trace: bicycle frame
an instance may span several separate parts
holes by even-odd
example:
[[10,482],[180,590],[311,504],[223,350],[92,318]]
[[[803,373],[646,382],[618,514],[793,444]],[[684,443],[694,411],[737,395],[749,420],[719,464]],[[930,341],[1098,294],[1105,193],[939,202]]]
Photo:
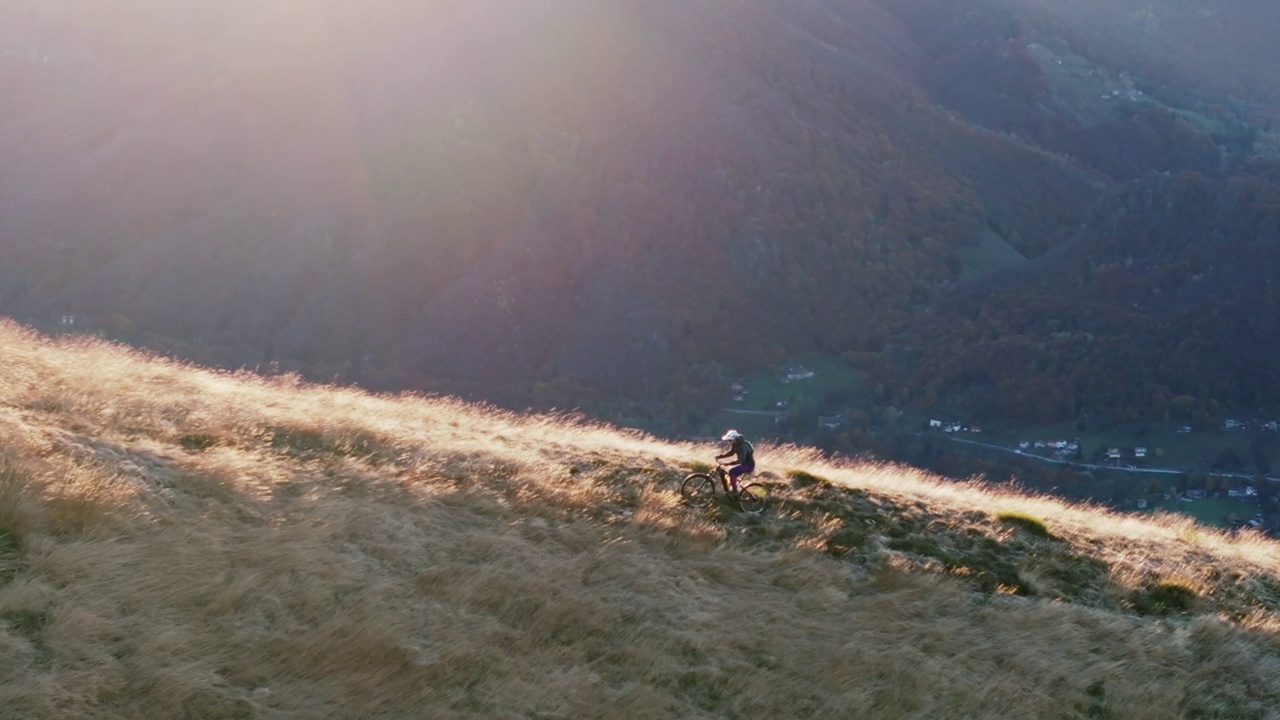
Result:
[[[718,463],[715,470],[716,474],[720,481],[721,487],[727,496],[731,491],[730,478],[727,466]],[[739,489],[747,484],[746,478],[752,474],[749,472],[743,474],[739,480]]]
[[720,484],[721,489],[727,494],[729,493],[730,489],[728,482],[728,475],[723,465],[717,464],[715,470],[715,474]]

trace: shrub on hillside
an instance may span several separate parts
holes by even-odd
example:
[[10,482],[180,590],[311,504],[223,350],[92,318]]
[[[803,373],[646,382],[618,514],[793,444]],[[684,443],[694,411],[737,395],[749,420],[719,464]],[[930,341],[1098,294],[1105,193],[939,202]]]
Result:
[[1053,537],[1042,520],[1026,513],[1005,511],[997,514],[997,518],[1003,523],[1014,526],[1034,536],[1049,539]]
[[786,476],[791,479],[793,487],[798,489],[820,485],[831,485],[830,481],[825,478],[811,474],[805,471],[796,469],[787,470]]
[[1144,615],[1165,615],[1191,612],[1195,607],[1198,597],[1197,591],[1187,582],[1175,579],[1165,579],[1135,590],[1131,596],[1131,604],[1136,611]]

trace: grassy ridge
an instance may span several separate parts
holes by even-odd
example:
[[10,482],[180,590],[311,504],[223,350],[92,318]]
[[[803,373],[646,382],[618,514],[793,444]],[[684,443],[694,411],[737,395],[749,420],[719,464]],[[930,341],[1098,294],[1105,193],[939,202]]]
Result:
[[680,506],[675,490],[683,474],[713,453],[709,447],[672,444],[567,418],[510,415],[442,399],[385,396],[190,368],[94,343],[50,341],[0,323],[0,718],[600,717],[1277,717],[1280,547],[1254,536],[1226,537],[1172,516],[1143,521],[1038,498],[994,494],[981,486],[945,484],[905,468],[829,464],[797,447],[761,447],[762,479],[773,486],[774,505],[757,519],[721,506],[703,515]]

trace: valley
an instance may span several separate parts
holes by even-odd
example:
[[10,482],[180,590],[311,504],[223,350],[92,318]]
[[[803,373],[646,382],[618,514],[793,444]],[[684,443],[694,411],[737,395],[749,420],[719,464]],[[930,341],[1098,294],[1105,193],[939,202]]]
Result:
[[[780,373],[755,375],[728,383],[723,408],[712,415],[691,438],[712,443],[729,426],[756,438],[813,445],[833,454],[909,463],[965,479],[964,472],[981,472],[990,480],[1006,479],[1022,487],[1063,494],[1121,510],[1138,511],[1156,509],[1187,514],[1210,524],[1225,527],[1254,523],[1254,527],[1273,531],[1278,509],[1273,502],[1280,489],[1280,435],[1276,421],[1202,418],[1192,424],[1167,422],[1110,424],[1093,420],[1032,427],[994,418],[980,424],[957,421],[945,411],[902,410],[876,402],[877,392],[838,358],[813,357],[787,364]],[[959,459],[969,455],[985,459],[986,465],[970,465]],[[1109,482],[1094,482],[1098,475],[1109,478]]]

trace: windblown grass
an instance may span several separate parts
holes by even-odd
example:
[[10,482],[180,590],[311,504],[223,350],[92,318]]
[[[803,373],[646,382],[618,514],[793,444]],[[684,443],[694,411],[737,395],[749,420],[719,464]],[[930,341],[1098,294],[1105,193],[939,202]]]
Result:
[[[376,395],[273,378],[210,372],[92,342],[54,342],[0,322],[0,718],[809,717],[858,718],[1280,718],[1280,547],[1260,536],[1226,536],[1174,517],[1135,519],[1045,498],[1001,494],[975,483],[952,485],[907,468],[829,463],[800,447],[760,447],[761,479],[772,487],[771,506],[762,516],[746,516],[725,505],[704,513],[680,506],[676,489],[684,473],[713,454],[713,448],[669,443],[572,418],[517,415],[439,398]],[[1053,533],[1040,536],[1012,517],[1034,518]]]

